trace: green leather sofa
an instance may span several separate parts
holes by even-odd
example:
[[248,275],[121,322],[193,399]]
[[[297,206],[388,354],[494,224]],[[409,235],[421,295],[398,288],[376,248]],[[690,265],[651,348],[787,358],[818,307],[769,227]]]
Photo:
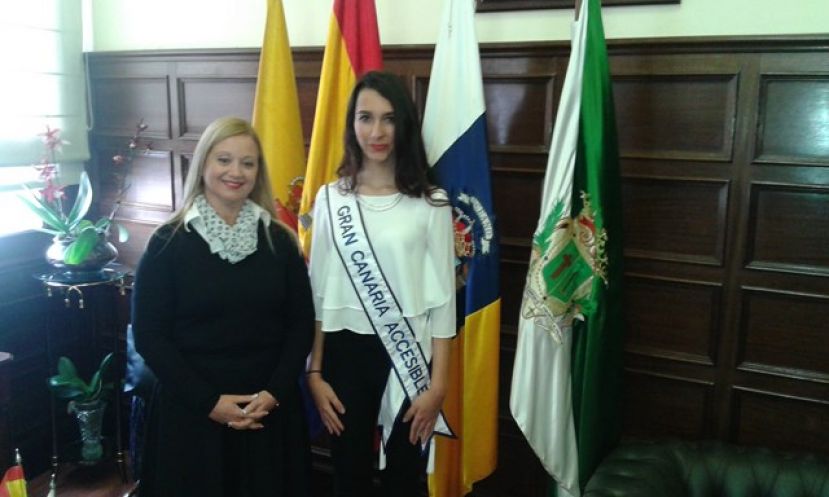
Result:
[[651,442],[641,441],[623,442],[601,463],[587,485],[583,497],[829,497],[829,457],[735,446],[716,442],[685,442],[672,440]]

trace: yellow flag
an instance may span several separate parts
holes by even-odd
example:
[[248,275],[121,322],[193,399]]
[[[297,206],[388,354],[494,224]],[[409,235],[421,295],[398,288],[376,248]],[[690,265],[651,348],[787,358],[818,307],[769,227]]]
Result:
[[310,249],[312,222],[310,218],[314,200],[319,187],[333,180],[343,155],[343,137],[348,100],[352,89],[358,78],[366,72],[382,68],[382,56],[374,0],[335,0],[329,24],[329,30],[324,55],[308,160],[307,185],[303,192],[300,211],[301,218],[299,234],[304,252],[308,254]]
[[305,155],[295,77],[282,4],[282,0],[269,0],[265,33],[260,59],[253,115],[253,125],[261,139],[272,191],[276,198],[276,209],[280,219],[295,228],[305,171]]

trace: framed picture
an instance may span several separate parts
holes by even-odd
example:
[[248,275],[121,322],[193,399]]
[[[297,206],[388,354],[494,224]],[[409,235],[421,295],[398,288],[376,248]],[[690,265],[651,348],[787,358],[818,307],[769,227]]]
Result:
[[[543,9],[554,9],[573,8],[575,5],[575,0],[476,0],[477,4],[476,11],[481,12],[522,10]],[[669,4],[679,4],[681,0],[602,0],[602,6],[625,5]]]

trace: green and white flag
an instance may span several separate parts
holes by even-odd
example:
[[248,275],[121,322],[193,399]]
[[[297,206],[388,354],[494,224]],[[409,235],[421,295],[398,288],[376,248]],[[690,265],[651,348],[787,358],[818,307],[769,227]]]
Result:
[[620,384],[623,323],[621,309],[622,256],[620,182],[613,102],[599,0],[583,0],[573,29],[572,48],[550,148],[539,221],[533,239],[531,259],[523,297],[509,407],[520,429],[552,478],[559,496],[577,496],[601,459],[616,442],[619,431],[618,399]]

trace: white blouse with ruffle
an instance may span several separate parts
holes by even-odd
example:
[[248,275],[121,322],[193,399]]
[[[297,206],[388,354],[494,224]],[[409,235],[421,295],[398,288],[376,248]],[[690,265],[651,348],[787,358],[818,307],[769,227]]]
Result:
[[[358,196],[365,228],[383,272],[421,345],[430,350],[432,337],[450,338],[455,335],[454,243],[451,210],[450,206],[433,206],[423,198],[413,198],[397,193],[392,195]],[[373,334],[372,329],[334,246],[327,203],[326,190],[324,185],[317,193],[313,214],[313,231],[309,270],[317,320],[321,322],[323,332],[333,332],[345,329],[364,334]],[[341,195],[335,182],[330,184],[330,194]],[[446,193],[441,190],[437,198],[446,199]]]

